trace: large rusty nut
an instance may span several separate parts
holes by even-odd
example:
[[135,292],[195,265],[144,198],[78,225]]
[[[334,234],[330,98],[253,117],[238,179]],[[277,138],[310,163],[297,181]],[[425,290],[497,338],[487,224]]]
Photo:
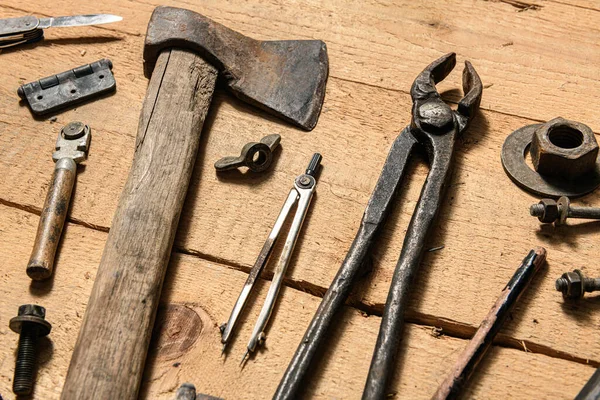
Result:
[[581,274],[576,271],[571,272],[565,272],[562,276],[568,283],[567,290],[563,291],[563,297],[569,299],[578,299],[582,297],[584,293],[583,278]]
[[572,179],[577,178],[594,169],[596,166],[599,147],[594,134],[590,128],[583,124],[558,117],[540,126],[534,133],[532,140],[530,153],[535,170],[542,175]]

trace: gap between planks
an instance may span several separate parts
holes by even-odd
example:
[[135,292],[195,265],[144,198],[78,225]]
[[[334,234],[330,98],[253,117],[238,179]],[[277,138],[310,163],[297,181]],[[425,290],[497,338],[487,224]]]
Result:
[[[457,321],[409,310],[406,314],[405,318],[407,322],[432,329],[433,334],[468,340],[472,338],[477,328]],[[586,359],[527,340],[520,340],[505,334],[499,333],[492,343],[496,346],[544,355],[550,357],[578,363],[596,368],[600,368],[600,361]],[[174,244],[172,252],[177,253],[211,262],[232,270],[249,274],[251,267],[235,263],[225,259],[208,255],[201,252],[178,247]],[[283,281],[283,285],[319,298],[323,298],[327,288],[304,281],[298,281],[286,277]],[[383,313],[384,304],[366,304],[362,302],[353,300],[350,296],[345,305],[359,310],[367,316],[371,315],[381,317]],[[36,215],[41,215],[41,208],[30,205],[24,205],[9,201],[0,198],[0,205]],[[110,228],[85,222],[85,221],[67,216],[67,222],[101,232],[108,232]],[[272,271],[263,271],[260,278],[266,281],[271,281],[274,275]]]

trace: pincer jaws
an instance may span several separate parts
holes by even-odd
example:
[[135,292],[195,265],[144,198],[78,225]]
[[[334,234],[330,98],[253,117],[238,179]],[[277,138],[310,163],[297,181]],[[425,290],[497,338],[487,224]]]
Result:
[[474,116],[480,105],[483,88],[481,79],[470,62],[466,61],[462,76],[464,97],[460,100],[456,111],[449,112],[449,107],[442,99],[435,85],[446,78],[456,65],[456,54],[452,52],[440,57],[424,69],[415,79],[410,91],[413,102],[413,119],[411,126],[426,130],[438,130],[446,128],[453,123],[451,113],[455,115],[458,125],[458,131],[462,132],[467,127]]

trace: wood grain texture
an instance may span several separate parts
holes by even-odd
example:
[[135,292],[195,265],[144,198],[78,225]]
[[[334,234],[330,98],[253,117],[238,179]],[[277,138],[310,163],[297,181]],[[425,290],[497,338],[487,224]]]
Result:
[[[319,302],[319,298],[285,286],[269,326],[266,347],[241,370],[239,362],[270,282],[260,279],[257,296],[243,317],[228,358],[220,358],[221,345],[218,326],[227,318],[247,275],[221,264],[182,254],[174,254],[169,265],[139,398],[172,400],[177,389],[183,381],[195,383],[198,392],[226,398],[270,398]],[[47,318],[53,325],[53,332],[40,343],[40,366],[33,399],[56,399],[60,396],[68,366],[107,236],[104,232],[68,223],[65,230],[63,245],[57,260],[57,267],[50,286],[32,283],[20,268],[6,268],[0,277],[2,294],[6,300],[0,303],[0,314],[3,320],[12,317],[21,303],[37,302],[47,308]],[[542,355],[498,347],[493,347],[466,391],[468,397],[483,399],[508,398],[572,398],[594,371],[591,367]],[[342,314],[332,340],[306,389],[306,395],[318,399],[345,398],[352,399],[360,397],[381,318],[347,307]],[[437,334],[431,327],[408,324],[401,354],[404,372],[395,378],[392,389],[399,398],[428,399],[468,341]],[[0,204],[0,252],[5,255],[4,264],[11,266],[21,265],[28,260],[29,244],[35,236],[37,215]],[[14,399],[10,390],[18,337],[3,323],[0,330],[0,392],[5,399]]]
[[[542,227],[526,213],[530,204],[538,200],[516,188],[503,172],[498,155],[505,136],[521,126],[557,116],[579,120],[600,131],[599,114],[590,106],[599,93],[598,12],[593,1],[578,0],[522,2],[540,4],[538,9],[516,6],[518,2],[465,0],[436,2],[262,1],[252,3],[176,0],[169,4],[191,8],[252,37],[266,39],[314,38],[326,40],[332,66],[321,120],[309,135],[282,124],[219,91],[207,119],[208,135],[204,134],[175,243],[175,251],[216,263],[244,276],[249,270],[294,179],[315,150],[324,154],[324,166],[315,198],[289,270],[284,291],[299,290],[318,297],[323,294],[347,252],[392,140],[410,120],[409,84],[427,63],[448,51],[458,51],[458,61],[470,59],[484,81],[483,110],[458,146],[456,172],[429,246],[445,248],[426,254],[408,316],[410,322],[443,328],[446,333],[463,339],[472,335],[526,250],[537,244],[547,248],[549,261],[497,339],[504,345],[533,351],[515,371],[506,359],[496,359],[496,354],[514,350],[493,350],[480,378],[475,376],[478,397],[536,397],[534,387],[546,385],[546,378],[560,383],[569,379],[565,393],[553,383],[547,397],[571,397],[593,371],[577,363],[599,364],[600,345],[596,338],[600,317],[597,296],[576,304],[565,304],[552,283],[562,272],[581,266],[589,276],[600,275],[597,245],[600,235],[596,222],[579,222],[560,228]],[[66,273],[83,261],[93,245],[76,242],[82,225],[107,232],[134,154],[136,129],[148,81],[142,76],[142,50],[147,21],[156,1],[85,3],[60,0],[50,3],[7,0],[0,7],[3,16],[112,12],[125,16],[123,24],[48,30],[44,42],[1,53],[0,63],[0,204],[27,212],[9,225],[14,229],[25,216],[36,224],[48,186],[52,147],[61,126],[72,120],[86,121],[96,133],[86,168],[79,174],[70,216],[74,239],[61,245],[51,289],[32,285],[27,297],[61,313],[55,352],[44,365],[39,398],[58,398],[67,367],[82,314],[100,257],[85,266],[89,279]],[[57,122],[33,120],[26,106],[19,105],[15,92],[20,84],[104,57],[113,59],[118,93],[57,115]],[[379,318],[404,234],[427,170],[419,158],[411,169],[416,174],[405,186],[373,257],[373,270],[356,289],[349,304]],[[270,133],[282,134],[282,147],[270,171],[263,175],[231,174],[218,178],[211,166],[216,160]],[[15,243],[14,231],[2,227],[1,242],[14,244],[6,249],[5,303],[12,307],[0,315],[6,327],[30,282],[23,272],[35,233]],[[449,354],[425,342],[404,360],[402,380],[419,394],[437,385],[454,360],[432,373],[412,357]],[[363,374],[352,387],[343,378],[352,371],[341,366],[321,384],[320,395],[326,397],[362,390]],[[359,367],[369,362],[372,342],[366,339],[349,345],[344,361],[359,357]],[[449,100],[458,99],[459,67],[440,86]],[[199,304],[197,270],[190,269],[188,301]],[[214,378],[231,387],[241,373],[232,366],[227,376],[219,369]],[[213,354],[204,350],[184,363],[199,369]],[[238,294],[241,282],[216,284],[219,292]],[[6,353],[0,366],[7,378],[12,375],[13,354]],[[255,377],[244,382],[253,390],[245,397],[262,397]],[[9,352],[15,342],[5,327],[0,339]],[[175,367],[147,367],[169,379]],[[306,325],[290,323],[288,331],[301,337]],[[215,323],[223,323],[234,302],[223,307]],[[598,192],[577,204],[600,205]],[[265,377],[266,386],[276,385],[279,375]],[[22,260],[11,254],[21,246],[26,254]],[[143,393],[159,393],[155,381]],[[282,373],[288,359],[273,367]],[[556,380],[552,370],[560,370],[564,377]],[[418,372],[413,383],[407,371]],[[288,343],[290,354],[297,343]]]
[[70,365],[61,399],[82,399],[105,398],[136,399],[138,392],[155,315],[172,246],[195,160],[204,120],[211,102],[217,75],[216,69],[194,53],[174,49],[161,53],[152,76],[140,118],[133,162],[114,217]]
[[[223,92],[217,92],[208,120],[211,129],[202,142],[175,244],[176,248],[249,271],[293,182],[314,150],[322,152],[324,165],[317,192],[288,272],[287,285],[322,295],[339,267],[351,243],[390,146],[400,128],[409,123],[411,103],[408,94],[332,79],[328,84],[323,113],[315,131],[306,134],[260,114]],[[473,333],[513,271],[514,260],[536,243],[549,249],[549,265],[534,285],[534,292],[525,296],[522,323],[504,328],[514,346],[526,340],[527,347],[559,356],[600,362],[600,343],[579,328],[582,317],[592,326],[600,324],[600,315],[594,312],[594,301],[566,307],[553,288],[553,280],[572,265],[586,265],[588,274],[593,276],[598,236],[593,223],[576,222],[576,228],[541,228],[536,220],[528,216],[528,207],[538,200],[516,188],[501,168],[499,153],[505,136],[531,120],[483,111],[457,146],[457,166],[437,227],[430,238],[430,247],[446,246],[442,250],[426,254],[416,285],[416,297],[411,301],[409,319],[451,329],[462,336]],[[43,151],[52,145],[59,123],[77,118],[87,122],[97,133],[85,170],[79,177],[70,217],[87,224],[107,230],[130,164],[134,146],[133,133],[140,109],[130,109],[145,90],[139,64],[139,77],[131,83],[127,78],[128,67],[141,59],[141,54],[131,42],[115,61],[117,81],[126,81],[118,95],[61,115],[55,124],[47,123],[40,130],[14,130],[28,121],[28,110],[16,109],[16,115],[0,114],[5,123],[1,126],[0,145],[8,153],[0,159],[0,172],[5,178],[0,199],[28,207],[39,208],[47,185],[47,170],[52,167]],[[356,290],[351,300],[370,312],[381,314],[404,234],[427,170],[419,158],[410,172],[416,174],[405,186],[373,258],[373,271]],[[281,152],[277,154],[271,171],[263,175],[230,174],[218,177],[211,164],[245,143],[275,131],[283,136]],[[0,96],[0,113],[14,106],[11,96]],[[597,193],[586,197],[586,204],[600,203]],[[58,58],[62,53],[58,45],[49,48]],[[0,61],[13,59],[11,52],[0,57]],[[99,114],[94,108],[101,104],[106,113]],[[9,79],[0,75],[0,81],[9,87]]]

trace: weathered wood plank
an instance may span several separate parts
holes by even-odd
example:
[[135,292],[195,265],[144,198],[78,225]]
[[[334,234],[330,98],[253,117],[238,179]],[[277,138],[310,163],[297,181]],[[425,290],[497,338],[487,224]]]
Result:
[[[487,88],[482,103],[483,107],[514,115],[547,120],[560,115],[587,123],[596,131],[600,130],[600,116],[589,105],[600,90],[600,44],[597,39],[600,25],[600,13],[558,2],[512,1],[481,1],[471,0],[426,2],[373,0],[357,2],[342,0],[324,2],[317,0],[304,2],[273,0],[246,2],[203,1],[201,5],[191,0],[176,0],[169,5],[193,9],[246,34],[267,39],[318,38],[327,43],[331,59],[331,76],[405,92],[414,78],[413,70],[419,70],[430,61],[449,51],[458,51],[461,60],[467,57],[479,71]],[[67,14],[106,11],[124,15],[124,23],[110,25],[99,29],[143,35],[152,9],[163,2],[156,0],[122,2],[111,0],[101,10],[96,3],[83,4],[60,0],[45,4],[33,3],[24,6],[20,0],[7,0],[4,4],[21,10],[52,15],[60,11]],[[68,36],[86,35],[84,29],[69,31]],[[460,75],[449,79],[453,88],[459,83]],[[60,38],[64,33],[54,30],[49,37]]]
[[[242,371],[238,363],[268,287],[268,282],[260,281],[258,297],[244,318],[227,359],[220,358],[219,324],[226,319],[247,275],[242,272],[188,255],[175,254],[169,267],[161,301],[163,305],[146,370],[141,398],[171,399],[178,386],[185,381],[193,382],[200,392],[230,398],[268,398],[273,392],[319,301],[317,297],[285,287],[268,330],[266,349],[249,362]],[[0,314],[5,322],[14,314],[20,303],[36,302],[47,307],[47,318],[53,325],[53,331],[41,347],[41,363],[34,398],[55,399],[59,397],[69,361],[107,234],[77,225],[67,224],[55,274],[50,286],[35,284],[29,286],[30,281],[21,268],[27,261],[37,222],[36,215],[0,205],[0,252],[5,255],[0,293],[5,300],[0,305]],[[505,397],[544,398],[571,398],[594,370],[585,365],[511,349],[494,348],[467,391],[470,396],[485,399]],[[359,398],[380,320],[377,316],[366,316],[348,307],[341,318],[339,326],[306,392],[316,398]],[[467,341],[433,334],[430,328],[408,324],[401,360],[402,370],[392,387],[402,398],[429,398]],[[0,327],[0,394],[9,400],[17,337],[4,323]]]
[[[294,285],[320,294],[328,287],[351,242],[392,140],[410,118],[410,98],[403,93],[331,78],[320,123],[312,133],[301,132],[254,111],[225,93],[219,92],[208,118],[209,133],[204,136],[175,245],[189,252],[247,269],[251,266],[296,175],[302,172],[313,151],[323,152],[324,166],[313,205],[288,274]],[[525,298],[523,321],[505,330],[509,335],[585,359],[598,360],[600,345],[587,330],[580,330],[580,318],[588,317],[589,330],[600,322],[589,301],[577,306],[563,306],[561,297],[553,289],[553,280],[565,270],[582,263],[591,268],[597,261],[595,246],[599,235],[587,223],[573,229],[541,230],[536,220],[528,216],[528,205],[536,199],[518,190],[504,174],[498,158],[504,136],[529,121],[492,112],[482,112],[460,143],[454,180],[430,246],[446,245],[444,249],[426,256],[411,306],[411,317],[423,320],[424,315],[445,323],[476,327],[526,251],[536,244],[549,246],[549,270]],[[118,94],[60,115],[57,123],[42,122],[31,125],[28,110],[17,106],[9,89],[20,73],[7,67],[7,74],[0,77],[0,121],[0,173],[4,178],[0,199],[27,207],[41,208],[52,168],[51,153],[56,135],[63,123],[76,118],[88,123],[95,133],[86,168],[79,174],[70,216],[91,225],[108,228],[130,165],[138,117],[146,82],[134,66],[141,58],[140,37],[125,36],[119,43],[125,50],[115,55],[115,73],[120,83]],[[381,312],[409,218],[418,198],[426,168],[421,162],[413,169],[417,176],[408,183],[374,257],[374,272],[356,291],[353,298],[377,313]],[[236,151],[245,143],[276,131],[283,136],[282,149],[270,172],[262,176],[216,175],[211,164],[222,156]],[[43,55],[49,53],[56,59],[72,57],[63,45],[27,50],[33,59],[22,67],[31,72],[37,67],[53,70]],[[3,53],[0,63],[18,62],[24,52]],[[98,53],[109,52],[113,43],[100,43]],[[599,200],[597,193],[587,198],[591,204]]]
[[[320,38],[329,43],[331,75],[322,119],[314,132],[305,134],[260,115],[221,92],[209,116],[210,133],[203,141],[176,244],[178,249],[246,271],[252,264],[295,176],[302,171],[312,151],[323,151],[325,168],[286,284],[318,294],[328,286],[348,248],[392,140],[409,119],[410,100],[404,93],[426,63],[450,49],[473,61],[487,86],[482,107],[541,120],[557,116],[582,120],[598,132],[600,117],[589,104],[600,90],[598,28],[600,20],[596,2],[583,0],[526,2],[543,6],[537,9],[515,7],[512,1],[400,2],[285,2],[270,0],[250,3],[206,1],[201,4],[179,0],[170,3],[195,10],[256,38]],[[0,62],[0,174],[0,203],[28,210],[41,209],[53,166],[50,156],[59,128],[74,118],[90,123],[95,133],[88,165],[79,176],[70,216],[80,223],[107,230],[133,156],[135,131],[147,81],[142,75],[143,34],[155,1],[85,3],[62,0],[47,3],[6,0],[0,8],[3,16],[109,12],[124,15],[124,23],[93,27],[48,30],[43,43],[1,53]],[[562,271],[581,266],[592,276],[599,261],[595,248],[599,235],[596,223],[576,223],[575,227],[542,230],[526,211],[533,198],[519,191],[502,172],[498,154],[505,135],[531,120],[485,111],[459,146],[457,172],[430,247],[444,244],[445,248],[426,256],[408,319],[446,327],[456,335],[467,336],[484,316],[526,250],[539,243],[549,250],[549,266],[529,291],[502,336],[507,340],[521,340],[533,350],[567,358],[571,355],[598,362],[599,344],[594,340],[600,317],[595,311],[596,297],[569,307],[553,289],[553,281]],[[56,124],[33,120],[27,109],[18,105],[16,91],[20,84],[104,57],[114,59],[118,94],[59,115]],[[374,257],[374,272],[356,289],[352,302],[380,314],[405,229],[427,169],[419,162],[415,168],[417,176],[408,184]],[[271,173],[259,177],[215,176],[211,163],[250,141],[275,132],[283,135],[283,147]],[[51,290],[69,291],[87,283],[88,293],[77,298],[49,296],[42,286],[33,287],[31,296],[55,302],[52,308],[66,313],[58,319],[71,335],[62,339],[72,347],[79,327],[71,320],[81,318],[91,283],[78,276],[58,275]],[[563,371],[568,391],[551,385],[547,397],[572,397],[588,369],[572,370],[573,363],[546,363],[547,358],[533,359],[544,361],[522,364],[522,384],[528,387],[523,397],[538,397],[533,387],[546,384],[549,369]],[[479,393],[519,393],[507,361],[499,358],[483,371],[494,370]],[[50,396],[57,397],[70,355],[56,353],[45,365]],[[15,287],[3,297],[16,301],[3,315],[10,319],[30,282],[23,275],[20,282],[4,279]],[[60,252],[65,265],[79,264],[89,249],[66,244]],[[15,342],[10,339],[11,348],[1,358],[2,377],[11,375]],[[353,384],[335,377],[339,390],[318,393],[343,393],[344,387],[361,389],[364,373],[360,373]],[[372,342],[354,344],[362,353],[359,368],[367,368]],[[160,393],[176,369],[169,364],[159,388],[148,393]],[[98,245],[98,258],[87,263],[85,272],[95,273],[103,245]],[[456,88],[460,75],[457,70],[441,88]],[[443,354],[436,346],[430,350],[416,346],[417,354]],[[313,311],[309,311],[304,326],[289,328],[299,339]],[[8,261],[20,275],[26,263]],[[600,204],[597,193],[584,199],[587,204]],[[225,305],[215,324],[225,319],[231,307]],[[422,381],[423,388],[435,387],[438,382]],[[442,377],[453,359],[434,376]],[[427,374],[427,368],[419,364],[418,374]],[[6,247],[3,254],[12,254],[14,245]],[[14,336],[5,326],[2,337]],[[448,92],[448,97],[455,100],[458,92]]]

